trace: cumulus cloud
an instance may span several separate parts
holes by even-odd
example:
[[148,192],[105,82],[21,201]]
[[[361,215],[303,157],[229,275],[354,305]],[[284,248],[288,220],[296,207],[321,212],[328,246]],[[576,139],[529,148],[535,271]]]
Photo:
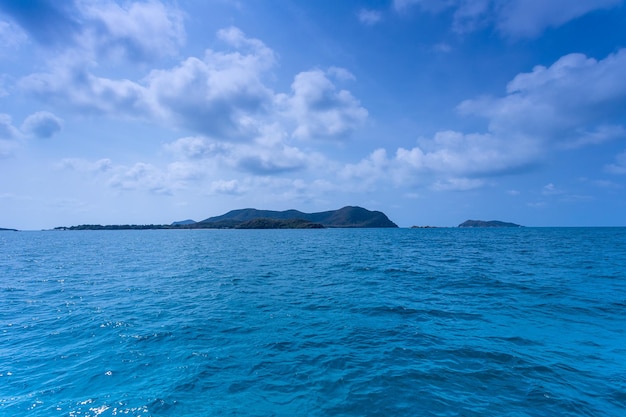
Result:
[[289,93],[277,94],[265,83],[276,63],[275,53],[260,40],[247,37],[237,28],[231,27],[219,31],[217,37],[231,50],[221,51],[207,49],[203,58],[189,57],[170,69],[152,70],[143,80],[111,79],[94,75],[90,66],[75,55],[69,54],[59,57],[48,72],[36,73],[22,78],[18,84],[21,89],[50,104],[66,107],[86,113],[159,122],[164,125],[185,128],[204,136],[218,138],[223,141],[248,142],[262,134],[268,127],[279,126],[284,133],[300,139],[329,139],[346,138],[355,130],[362,126],[368,115],[367,111],[348,90],[338,88],[337,83],[355,81],[354,75],[344,68],[332,67],[325,71],[317,69],[300,73],[295,76]]
[[[610,123],[626,109],[626,80],[622,75],[626,65],[626,50],[621,50],[599,61],[580,54],[566,55],[548,67],[537,66],[530,72],[517,75],[508,85],[504,97],[483,97],[462,102],[457,108],[462,115],[483,117],[487,122],[487,130],[481,133],[468,133],[453,131],[440,131],[431,138],[421,138],[414,148],[398,148],[392,157],[383,149],[375,150],[371,155],[357,163],[345,166],[340,175],[346,179],[360,179],[368,184],[387,178],[397,185],[430,186],[437,190],[462,190],[485,186],[491,176],[513,174],[531,169],[545,158],[547,153],[594,145],[626,137],[626,127]],[[624,155],[620,154],[614,163],[605,167],[610,173],[622,173],[626,164]],[[555,191],[549,187],[544,190],[544,194]]]
[[312,70],[297,74],[291,86],[292,94],[288,96],[284,95],[280,97],[281,104],[285,107],[285,115],[292,118],[297,122],[297,126],[293,133],[294,137],[306,139],[325,138],[343,138],[362,125],[368,116],[367,110],[361,106],[360,102],[347,90],[338,90],[333,82],[328,78],[327,73],[321,70]]
[[[1,2],[0,6],[15,23],[24,30],[13,31],[8,39],[12,43],[20,41],[20,34],[26,34],[40,44],[62,48],[75,48],[88,57],[96,57],[109,59],[119,57],[134,62],[149,62],[159,57],[175,55],[185,39],[182,14],[178,9],[158,1],[140,2],[131,2],[121,5],[113,1],[78,0],[74,2],[64,2],[45,0],[35,0],[27,2]],[[0,33],[7,30],[13,23],[0,23]]]
[[452,28],[457,32],[463,33],[472,31],[491,24],[504,36],[515,38],[533,38],[539,35],[547,28],[560,26],[570,21],[593,11],[615,7],[621,4],[623,0],[580,0],[576,1],[564,0],[422,0],[394,0],[393,7],[397,12],[404,13],[414,7],[425,12],[434,13],[440,13],[447,10],[452,10],[453,19]]
[[19,88],[44,102],[77,110],[83,113],[113,115],[128,118],[145,118],[153,115],[156,110],[145,87],[135,82],[128,80],[117,80],[94,76],[82,63],[64,62],[52,68],[52,72],[44,73],[35,73],[21,79],[18,83]]
[[295,147],[287,145],[279,141],[267,141],[262,137],[258,140],[248,144],[223,143],[203,137],[186,137],[165,145],[166,150],[181,158],[204,167],[219,167],[255,175],[271,175],[304,170],[312,166],[317,166],[324,163],[324,157],[314,152],[305,152]]
[[626,65],[626,48],[599,61],[581,54],[570,54],[561,58],[549,67],[539,66],[535,67],[532,72],[517,75],[507,86],[507,95],[501,98],[485,97],[462,102],[459,106],[461,114],[482,116],[489,120],[489,130],[497,135],[508,136],[510,132],[515,132],[545,143],[556,143],[565,147],[578,147],[624,136],[624,127],[610,124],[611,120],[626,108],[626,80],[622,75]]
[[150,61],[158,57],[169,55],[175,55],[185,39],[182,13],[173,7],[168,7],[158,1],[142,2],[133,2],[122,5],[112,2],[103,2],[83,1],[78,4],[83,20],[84,33],[82,35],[81,42],[107,56],[121,56],[132,61]]
[[513,174],[531,168],[540,151],[539,147],[522,139],[514,140],[502,140],[490,134],[466,134],[454,131],[442,131],[430,139],[423,138],[418,141],[418,145],[410,149],[398,148],[394,155],[389,158],[383,149],[376,150],[368,157],[356,164],[347,165],[340,174],[347,179],[358,179],[370,183],[384,179],[389,179],[397,185],[420,186],[429,186],[440,191],[475,189],[485,184],[484,178],[499,175]]
[[63,121],[52,113],[43,111],[29,115],[24,121],[20,129],[26,134],[39,138],[49,138],[62,130],[63,125]]
[[243,138],[254,133],[258,127],[254,120],[264,113],[273,100],[273,92],[263,84],[262,75],[275,64],[274,52],[258,40],[245,38],[242,32],[235,28],[219,31],[219,37],[232,46],[242,48],[244,52],[218,52],[208,49],[203,60],[193,57],[189,58],[173,69],[152,71],[147,79],[147,89],[159,107],[159,111],[164,118],[207,135],[224,136],[234,139]]

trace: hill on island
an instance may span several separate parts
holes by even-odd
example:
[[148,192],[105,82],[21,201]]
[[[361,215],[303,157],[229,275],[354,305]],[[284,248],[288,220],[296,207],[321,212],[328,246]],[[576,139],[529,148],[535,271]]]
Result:
[[55,230],[143,230],[166,229],[311,229],[328,227],[333,228],[398,228],[384,213],[377,211],[372,211],[359,207],[348,206],[337,210],[315,213],[304,213],[297,210],[277,211],[250,209],[234,210],[219,216],[211,217],[199,222],[191,220],[176,221],[168,225],[110,225],[88,224],[66,227],[56,227]]
[[[357,206],[347,206],[337,210],[312,213],[304,213],[294,209],[283,211],[261,210],[250,208],[229,211],[222,215],[208,218],[197,223],[186,225],[187,227],[220,228],[240,228],[248,226],[252,226],[257,223],[245,224],[254,220],[265,219],[286,221],[299,220],[308,222],[326,227],[335,228],[394,228],[398,226],[394,223],[383,213],[379,211],[371,211]],[[315,227],[301,223],[296,223],[301,227]],[[265,222],[271,225],[272,222]]]
[[498,221],[492,220],[493,221],[472,220],[468,220],[457,226],[463,228],[495,228],[512,227],[516,227],[518,228],[523,226],[514,223]]

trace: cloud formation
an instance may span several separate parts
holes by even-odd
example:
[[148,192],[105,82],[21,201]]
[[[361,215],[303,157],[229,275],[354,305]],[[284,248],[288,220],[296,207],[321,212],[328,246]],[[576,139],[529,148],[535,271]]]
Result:
[[62,130],[63,122],[60,118],[49,112],[41,111],[42,112],[37,112],[27,117],[21,126],[21,130],[26,134],[39,138],[48,138],[56,134]]
[[[519,173],[531,169],[546,158],[550,153],[597,145],[608,141],[626,138],[626,127],[610,123],[626,110],[626,80],[622,75],[626,66],[626,50],[622,49],[599,61],[580,54],[565,55],[549,67],[537,66],[531,72],[518,74],[507,86],[505,95],[501,97],[483,97],[464,101],[457,107],[461,115],[485,118],[487,130],[481,133],[467,133],[455,131],[440,131],[431,138],[421,138],[415,147],[408,149],[400,147],[390,158],[384,149],[377,150],[358,163],[347,165],[341,172],[342,178],[373,182],[372,178],[390,178],[396,185],[429,186],[436,190],[459,190],[476,188],[485,185],[490,177]],[[606,166],[607,172],[622,173],[624,169],[624,154],[619,154],[615,163]]]
[[[75,48],[88,58],[104,59],[121,58],[134,62],[150,62],[162,56],[175,55],[185,39],[182,14],[177,8],[156,1],[142,2],[130,2],[123,5],[107,0],[100,1],[82,0],[63,2],[47,0],[33,0],[26,2],[0,2],[0,10],[4,10],[26,33],[34,41],[45,46],[52,46],[60,50]],[[10,39],[12,44],[20,40],[19,36],[22,32],[18,30]],[[12,27],[12,23],[0,22],[0,33],[6,30],[5,26]]]
[[506,96],[500,98],[486,97],[464,101],[458,106],[461,114],[478,116],[486,118],[489,124],[489,131],[500,136],[507,136],[514,132],[544,143],[556,143],[566,147],[575,147],[610,140],[624,135],[624,127],[611,124],[613,119],[626,108],[626,80],[622,75],[626,66],[626,49],[622,49],[600,61],[581,54],[570,54],[562,57],[549,67],[537,66],[531,72],[519,74],[507,85]]
[[334,81],[343,82],[355,79],[346,69],[332,67],[326,71],[317,69],[296,74],[289,93],[277,93],[267,84],[271,71],[276,65],[276,53],[259,40],[247,37],[237,28],[231,27],[218,31],[217,36],[228,49],[224,51],[207,49],[202,58],[188,57],[172,68],[152,70],[140,81],[101,77],[93,73],[93,67],[75,54],[62,55],[52,63],[48,72],[34,73],[22,78],[18,84],[21,89],[43,101],[85,114],[92,114],[157,122],[163,125],[173,125],[204,135],[227,141],[249,141],[259,135],[268,126],[278,123],[296,139],[330,139],[345,138],[362,125],[367,117],[367,111],[348,90],[338,89]]
[[[297,126],[293,134],[297,138],[307,139],[328,138],[343,138],[347,136],[364,123],[368,115],[367,110],[361,106],[360,102],[347,90],[337,90],[336,85],[327,77],[328,73],[321,70],[312,70],[297,74],[291,86],[292,92],[291,96],[281,95],[279,99],[286,115],[296,120]],[[335,74],[338,69],[334,69]]]
[[557,27],[593,11],[612,8],[622,4],[622,0],[580,0],[574,1],[564,0],[457,0],[394,0],[393,7],[397,12],[404,13],[414,7],[422,11],[430,13],[440,13],[452,9],[453,18],[452,27],[456,32],[463,33],[470,32],[486,26],[493,26],[501,34],[506,37],[517,38],[534,38],[541,34],[545,29]]

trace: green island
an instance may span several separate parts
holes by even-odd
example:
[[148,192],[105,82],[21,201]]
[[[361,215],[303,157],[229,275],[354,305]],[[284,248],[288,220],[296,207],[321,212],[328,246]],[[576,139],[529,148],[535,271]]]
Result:
[[463,228],[518,228],[523,226],[514,223],[492,220],[493,221],[471,220],[467,220],[459,225],[458,227]]
[[398,228],[384,213],[377,211],[372,211],[356,206],[347,206],[340,209],[314,213],[304,213],[297,210],[276,211],[268,210],[259,210],[251,208],[234,210],[219,216],[211,217],[198,222],[191,220],[178,221],[168,225],[107,225],[87,224],[67,227],[63,226],[54,228],[54,230],[144,230],[167,229],[309,229],[332,228]]

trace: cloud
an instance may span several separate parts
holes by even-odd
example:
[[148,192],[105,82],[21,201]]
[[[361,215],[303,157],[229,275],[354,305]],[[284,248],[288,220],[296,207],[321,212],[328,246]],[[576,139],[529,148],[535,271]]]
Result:
[[374,25],[378,23],[382,20],[382,14],[380,11],[368,9],[362,9],[356,14],[360,22],[366,25]]
[[533,38],[539,36],[545,29],[559,26],[593,11],[607,9],[620,5],[623,0],[580,0],[576,1],[564,0],[420,0],[394,0],[393,7],[398,13],[405,13],[415,7],[422,11],[436,14],[451,10],[453,18],[452,29],[460,34],[474,31],[489,25],[495,27],[497,31],[505,37],[516,38]]
[[615,162],[611,164],[608,164],[605,168],[607,172],[614,174],[622,175],[626,174],[626,151],[625,151],[615,156]]
[[90,47],[107,57],[116,56],[121,56],[131,61],[151,61],[162,56],[172,56],[176,54],[179,47],[185,42],[185,35],[182,13],[175,8],[166,6],[162,3],[156,1],[142,2],[133,2],[122,5],[109,1],[100,2],[85,1],[78,3],[83,21],[84,32],[81,36],[83,44],[91,43]]
[[418,145],[412,148],[398,148],[393,156],[389,157],[384,149],[377,150],[356,164],[348,164],[341,171],[341,177],[347,180],[357,180],[370,188],[376,183],[386,183],[390,182],[396,186],[421,187],[430,187],[438,191],[465,190],[477,188],[487,184],[485,178],[501,175],[509,175],[531,169],[540,149],[534,143],[523,140],[501,140],[491,134],[466,134],[454,131],[443,131],[437,133],[430,139],[423,138],[418,141]]
[[21,127],[21,129],[25,134],[40,138],[49,138],[62,130],[63,125],[63,121],[52,113],[44,111],[40,111],[30,115],[26,118]]
[[273,93],[262,81],[262,75],[275,64],[274,52],[258,40],[246,38],[239,29],[230,28],[218,32],[218,36],[230,46],[241,48],[243,52],[218,52],[208,49],[203,60],[193,57],[189,58],[173,69],[152,71],[147,78],[147,89],[157,105],[162,116],[168,120],[206,135],[242,139],[254,133],[258,127],[255,122],[266,112],[273,100]]
[[273,175],[304,170],[314,166],[323,165],[325,160],[323,156],[315,152],[305,152],[295,147],[287,145],[279,141],[269,141],[262,137],[248,144],[228,143],[220,142],[203,137],[185,137],[164,146],[166,150],[178,157],[205,168],[224,168],[236,172],[257,175]]
[[18,83],[19,88],[44,102],[78,111],[82,113],[111,115],[126,118],[149,118],[158,112],[150,97],[149,92],[144,86],[129,80],[117,80],[99,77],[90,73],[88,68],[81,62],[74,62],[71,56],[66,61],[56,62],[50,73],[35,73],[22,78]]
[[499,31],[507,36],[523,38],[530,38],[538,36],[547,28],[560,26],[574,19],[593,11],[611,8],[621,4],[623,0],[579,0],[575,1],[565,0],[509,0],[500,8],[496,8],[497,14],[497,21],[496,26]]
[[0,113],[0,139],[13,139],[19,137],[19,130],[13,126],[11,116],[7,114]]
[[[21,42],[20,33],[25,33],[37,42],[46,46],[75,49],[87,57],[99,57],[104,61],[113,58],[123,58],[131,62],[150,62],[161,56],[174,56],[185,39],[182,14],[177,8],[165,5],[160,1],[130,2],[120,5],[113,1],[78,0],[73,2],[63,2],[47,0],[32,0],[27,2],[1,2],[0,6],[24,31],[15,31],[9,39],[11,44]],[[7,30],[6,23],[0,22],[0,34]]]
[[173,190],[173,186],[168,180],[167,175],[152,164],[139,162],[128,168],[122,167],[117,167],[114,172],[108,183],[109,186],[123,190],[133,190],[140,189],[147,190],[156,194],[171,194]]
[[113,168],[113,164],[111,160],[107,158],[104,158],[93,162],[78,158],[65,158],[59,163],[58,168],[65,169],[82,173],[89,173],[94,174],[110,172]]
[[321,70],[313,70],[299,73],[295,78],[291,86],[291,96],[284,95],[279,98],[284,108],[284,114],[296,121],[297,126],[293,133],[294,137],[304,139],[331,138],[345,138],[364,123],[368,115],[367,110],[361,106],[360,102],[347,90],[338,90],[333,82],[327,77],[327,73]]
[[45,45],[53,45],[71,42],[80,31],[80,23],[73,17],[76,13],[75,3],[71,2],[63,2],[48,0],[31,0],[29,1],[6,1],[0,2],[0,10],[2,10],[15,20],[28,34],[38,42]]
[[26,35],[18,25],[10,21],[0,20],[0,52],[1,54],[3,49],[10,49],[15,48],[24,43],[27,39]]
[[622,75],[626,67],[626,48],[599,61],[581,54],[570,54],[561,58],[549,67],[537,66],[530,72],[517,75],[507,86],[507,95],[501,98],[485,97],[462,102],[458,108],[461,114],[485,117],[489,122],[489,131],[496,135],[507,137],[511,135],[507,132],[514,132],[544,143],[554,143],[564,147],[578,147],[601,142],[624,136],[625,132],[623,126],[611,124],[612,120],[626,109],[626,80]]
[[[237,27],[228,27],[217,32],[217,37],[224,46],[223,50],[207,49],[202,57],[189,56],[173,67],[151,71],[141,80],[105,78],[95,73],[99,68],[88,55],[81,54],[80,50],[70,48],[50,61],[48,70],[23,77],[17,83],[18,88],[47,104],[87,114],[138,120],[186,129],[205,137],[234,142],[249,142],[260,135],[268,126],[279,125],[285,134],[304,139],[319,138],[331,139],[346,138],[367,119],[367,111],[348,90],[338,88],[336,83],[355,81],[354,75],[344,68],[332,67],[326,71],[318,70],[305,71],[296,75],[288,93],[276,93],[266,84],[276,66],[276,54],[260,40],[248,37]],[[121,36],[137,37],[143,27],[147,26],[146,38],[152,39],[152,25],[139,25],[142,19],[157,14],[156,27],[170,28],[175,34],[181,31],[165,21],[162,15],[167,12],[159,2],[141,6],[131,4],[124,9],[111,3],[92,3],[80,3],[94,18],[104,19],[107,23],[101,31],[111,30],[109,23],[119,17],[121,22],[115,36],[110,34],[111,44],[116,44]],[[155,44],[135,44],[146,53]],[[167,49],[176,43],[163,40],[163,48]],[[127,47],[133,42],[124,42]],[[168,38],[179,39],[173,35]],[[157,36],[155,42],[161,43]]]
[[239,195],[243,193],[241,185],[238,180],[218,180],[212,182],[209,188],[212,193],[216,194]]

